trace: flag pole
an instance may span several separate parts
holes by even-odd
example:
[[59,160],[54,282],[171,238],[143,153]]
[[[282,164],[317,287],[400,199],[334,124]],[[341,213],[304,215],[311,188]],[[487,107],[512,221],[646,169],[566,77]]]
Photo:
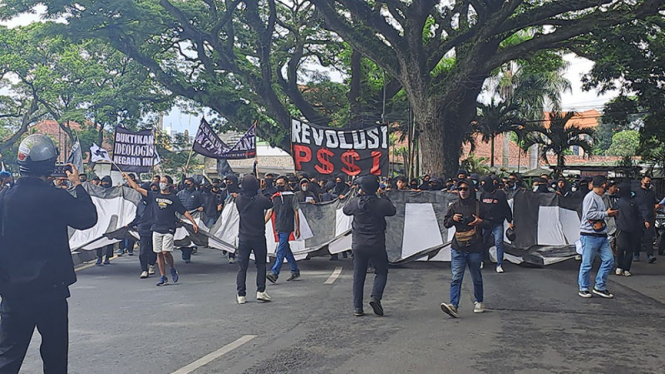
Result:
[[[189,153],[188,158],[186,165],[184,169],[184,173],[186,174],[189,166],[190,164],[191,158],[194,151],[193,147],[194,145],[194,143],[192,143],[192,146]],[[204,115],[202,118],[202,121],[206,120],[205,119]]]
[[256,127],[258,123],[258,120],[255,120],[254,124],[251,126],[254,127],[255,137],[254,135],[255,143],[255,168],[255,176],[258,180],[260,173],[259,175],[258,160],[258,147],[256,143]]

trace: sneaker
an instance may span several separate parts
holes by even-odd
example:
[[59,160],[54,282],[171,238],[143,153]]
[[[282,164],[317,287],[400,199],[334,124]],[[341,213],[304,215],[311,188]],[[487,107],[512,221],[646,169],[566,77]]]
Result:
[[655,263],[657,259],[655,256],[651,255],[648,258],[648,263],[651,264]]
[[623,270],[621,268],[617,268],[615,271],[615,275],[619,276],[622,275],[623,275]]
[[171,268],[170,270],[171,276],[173,280],[174,283],[177,283],[179,279],[179,275],[176,269],[175,268]]
[[612,298],[615,296],[612,294],[607,290],[597,290],[594,286],[593,291],[593,293],[604,298]]
[[480,269],[484,269],[484,261],[481,261],[480,265]]
[[102,261],[102,259],[100,258],[98,259],[97,260],[95,264],[98,266],[103,266]]
[[140,275],[140,278],[143,279],[148,278],[148,273],[147,271],[143,271]]
[[116,253],[117,256],[119,257],[123,256],[124,252],[123,250],[118,250]]
[[105,265],[109,265],[111,264],[109,259],[107,259],[102,263]]
[[483,313],[485,310],[484,303],[480,302],[474,302],[474,313]]
[[274,284],[277,281],[278,277],[279,276],[272,272],[268,272],[270,273],[267,273],[266,277],[270,282]]
[[239,304],[245,304],[246,302],[246,297],[244,296],[240,296],[238,295],[236,300],[237,300],[238,305]]
[[256,297],[257,300],[265,302],[269,302],[271,301],[271,297],[265,291],[263,292],[257,292]]
[[235,262],[234,258],[229,258],[228,261],[229,264],[234,264]]
[[633,261],[636,262],[640,262],[640,258],[639,254],[634,254],[633,257]]
[[358,317],[363,316],[364,316],[364,312],[362,308],[355,308],[354,311],[354,316]]
[[192,247],[192,254],[196,254],[198,251],[198,247],[194,246],[196,247]]
[[166,276],[161,276],[159,282],[155,285],[158,286],[166,285],[168,284],[168,280]]
[[498,265],[496,268],[496,272],[499,273],[504,273],[504,269],[503,269],[502,265]]
[[154,275],[155,273],[155,265],[149,265],[148,270],[148,275]]
[[331,261],[335,261],[339,260],[339,258],[338,254],[334,254],[330,256],[329,260]]
[[630,272],[626,270],[626,271],[623,272],[623,275],[626,277],[628,277],[632,275],[632,273],[630,273]]
[[372,308],[375,314],[379,316],[383,316],[384,315],[384,311],[382,306],[380,300],[374,299],[376,298],[371,298],[369,304]]
[[582,260],[582,256],[580,255],[575,255],[574,259],[577,261],[581,261]]
[[131,252],[128,252],[129,257],[130,256],[134,256],[134,252],[133,251],[129,251]]
[[585,298],[591,298],[592,296],[591,292],[590,292],[587,290],[580,290],[578,293],[579,296]]
[[457,318],[458,317],[457,308],[455,307],[451,304],[445,303],[441,303],[441,308],[443,312],[444,312],[453,318]]
[[376,272],[375,268],[371,267],[369,267],[366,272],[368,274],[372,274]]
[[292,281],[300,277],[300,273],[292,272],[290,277],[286,280],[288,281]]

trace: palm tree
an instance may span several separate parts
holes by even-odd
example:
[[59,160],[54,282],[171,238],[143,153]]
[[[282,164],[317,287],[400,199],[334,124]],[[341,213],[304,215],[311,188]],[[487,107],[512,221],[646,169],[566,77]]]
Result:
[[478,113],[475,124],[475,132],[482,134],[482,142],[491,142],[491,156],[490,167],[495,167],[494,163],[495,145],[494,141],[496,136],[502,133],[513,131],[517,132],[525,123],[519,113],[519,106],[509,102],[500,101],[496,103],[493,97],[491,103],[487,104],[478,103]]
[[542,122],[533,122],[526,125],[522,131],[525,142],[524,146],[527,148],[536,144],[541,146],[540,157],[549,165],[547,157],[548,152],[552,151],[557,156],[557,169],[555,173],[560,173],[565,165],[565,152],[572,147],[577,146],[583,149],[586,156],[590,155],[592,150],[592,144],[593,130],[581,128],[576,125],[567,123],[578,113],[572,112],[565,113],[557,112],[551,112],[549,115],[549,125]]
[[[497,79],[496,92],[504,101],[519,104],[522,117],[532,120],[543,120],[543,114],[548,107],[555,111],[561,110],[561,93],[572,90],[571,83],[563,76],[569,63],[562,63],[557,69],[546,71],[537,66],[521,65],[511,61],[502,70]],[[508,159],[508,137],[504,136],[504,160]]]

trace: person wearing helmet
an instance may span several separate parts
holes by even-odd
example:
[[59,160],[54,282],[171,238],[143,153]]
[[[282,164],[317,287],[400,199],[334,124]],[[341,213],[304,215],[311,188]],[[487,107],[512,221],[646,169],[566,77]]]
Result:
[[0,321],[0,373],[17,373],[20,369],[36,326],[42,337],[41,352],[45,373],[67,373],[68,361],[68,306],[67,299],[70,295],[69,286],[77,281],[68,240],[68,227],[81,230],[92,228],[97,222],[97,212],[88,193],[81,185],[78,170],[70,163],[67,168],[66,175],[76,192],[75,196],[64,190],[54,188],[46,182],[55,169],[55,163],[59,153],[53,141],[45,135],[33,134],[24,139],[19,146],[18,160],[21,176],[14,187],[0,192],[0,289],[2,317]]

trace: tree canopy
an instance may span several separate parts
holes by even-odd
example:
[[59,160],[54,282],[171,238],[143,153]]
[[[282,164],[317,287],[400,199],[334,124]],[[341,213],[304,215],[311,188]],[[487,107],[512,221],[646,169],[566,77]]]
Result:
[[[220,125],[243,129],[260,119],[259,135],[284,148],[289,148],[287,135],[292,115],[319,124],[331,124],[330,111],[303,93],[311,80],[307,70],[308,63],[328,68],[340,65],[346,41],[352,51],[368,58],[386,74],[385,95],[390,99],[402,88],[413,112],[419,138],[425,171],[438,175],[457,171],[462,141],[476,113],[476,101],[485,81],[501,66],[511,61],[537,58],[542,50],[570,50],[597,37],[598,32],[654,15],[664,8],[663,0],[490,0],[486,1],[466,0],[447,1],[353,0],[231,0],[177,1],[161,0],[100,2],[93,0],[65,1],[53,0],[6,0],[0,11],[0,17],[10,17],[41,4],[46,6],[47,18],[63,17],[67,23],[60,25],[60,32],[71,37],[101,39],[150,70],[155,79],[172,92],[213,110],[221,116]],[[353,108],[359,96],[349,95],[349,105]],[[358,59],[351,58],[351,63],[358,72]]]

